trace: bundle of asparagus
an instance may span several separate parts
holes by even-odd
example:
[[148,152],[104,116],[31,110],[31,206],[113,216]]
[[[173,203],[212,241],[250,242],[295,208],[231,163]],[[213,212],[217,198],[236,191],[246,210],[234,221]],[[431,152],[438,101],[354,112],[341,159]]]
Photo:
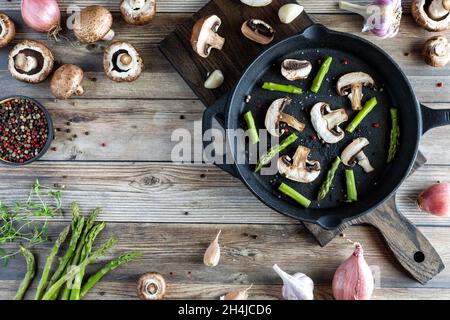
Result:
[[[92,287],[102,279],[105,274],[134,259],[141,255],[137,252],[130,252],[122,255],[108,263],[84,282],[86,267],[100,257],[105,255],[117,242],[116,238],[112,237],[107,241],[96,251],[92,252],[94,242],[98,235],[105,228],[105,223],[94,224],[99,213],[99,209],[96,209],[87,220],[81,215],[77,204],[73,203],[71,207],[72,215],[72,224],[68,226],[61,232],[54,245],[46,261],[43,271],[35,296],[35,300],[55,300],[59,298],[62,300],[79,300],[83,298]],[[22,300],[35,275],[35,262],[33,254],[26,247],[21,247],[21,251],[25,258],[27,263],[27,272],[21,284],[15,297],[16,300]],[[53,263],[61,245],[64,243],[71,228],[72,234],[67,251],[61,259],[57,268],[49,280],[50,273]]]

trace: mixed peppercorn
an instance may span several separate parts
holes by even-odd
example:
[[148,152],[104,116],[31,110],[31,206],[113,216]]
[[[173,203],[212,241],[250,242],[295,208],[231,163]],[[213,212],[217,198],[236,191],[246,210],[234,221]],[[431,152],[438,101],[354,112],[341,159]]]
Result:
[[41,151],[44,147],[47,141],[48,135],[48,123],[44,111],[32,101],[25,99],[20,99],[16,98],[0,102],[0,159],[4,161],[16,163],[24,163],[38,156]]

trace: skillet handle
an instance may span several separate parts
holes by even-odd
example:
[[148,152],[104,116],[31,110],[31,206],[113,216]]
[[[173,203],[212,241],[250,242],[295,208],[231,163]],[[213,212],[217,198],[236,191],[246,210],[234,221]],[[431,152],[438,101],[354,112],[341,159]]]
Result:
[[439,255],[428,240],[412,223],[395,209],[395,200],[390,200],[376,211],[357,219],[361,222],[369,224],[378,229],[381,233],[395,257],[400,263],[411,275],[414,278],[422,284],[426,283],[443,270],[445,266]]
[[[205,132],[212,129],[213,125],[213,120],[215,117],[222,127],[224,127],[224,120],[228,99],[228,95],[225,95],[215,102],[213,106],[207,108],[203,114],[202,125],[202,137],[205,137]],[[221,163],[217,163],[212,159],[208,158],[208,155],[204,154],[205,159],[208,163],[212,163],[234,177],[239,178],[236,172],[234,164],[228,164],[227,161],[226,152],[223,156]],[[213,142],[203,140],[203,149],[205,149]]]
[[427,107],[421,104],[423,123],[423,134],[427,132],[429,130],[433,128],[448,125],[450,125],[450,109],[432,109]]

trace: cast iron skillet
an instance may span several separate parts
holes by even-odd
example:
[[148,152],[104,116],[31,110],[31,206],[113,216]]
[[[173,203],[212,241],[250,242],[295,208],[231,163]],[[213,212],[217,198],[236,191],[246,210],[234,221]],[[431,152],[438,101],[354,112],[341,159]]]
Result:
[[[299,144],[312,148],[310,159],[319,160],[322,165],[322,174],[313,184],[303,185],[279,177],[274,180],[284,181],[311,199],[315,199],[318,188],[332,161],[354,137],[366,136],[371,142],[366,153],[377,170],[373,175],[364,174],[360,168],[354,168],[361,197],[358,202],[350,203],[343,202],[344,189],[336,186],[325,201],[305,209],[289,199],[280,196],[273,184],[273,177],[264,177],[254,172],[254,166],[247,164],[217,164],[222,169],[237,177],[264,203],[278,212],[301,221],[315,223],[326,229],[334,229],[349,221],[357,218],[361,221],[372,224],[381,231],[389,246],[404,267],[420,281],[425,282],[444,268],[440,257],[423,235],[403,216],[395,212],[390,212],[382,220],[374,221],[367,214],[382,204],[395,193],[410,171],[414,163],[422,134],[434,127],[450,124],[450,110],[434,110],[421,105],[416,98],[409,81],[396,63],[382,50],[364,39],[348,34],[332,31],[321,25],[315,24],[298,34],[281,41],[265,51],[248,67],[233,90],[205,111],[203,119],[203,132],[211,128],[213,118],[221,120],[225,129],[243,129],[243,114],[250,109],[255,116],[258,128],[264,128],[264,116],[270,102],[286,95],[278,93],[264,91],[259,88],[264,81],[289,83],[280,76],[280,62],[286,58],[304,58],[317,65],[316,60],[331,54],[335,59],[327,79],[318,95],[306,94],[296,97],[292,107],[286,110],[307,124],[307,130],[299,135],[300,139],[283,152],[292,155]],[[374,77],[378,85],[378,91],[364,91],[369,96],[377,96],[379,104],[353,135],[348,135],[344,141],[327,149],[318,142],[308,139],[308,135],[313,133],[309,119],[309,111],[315,102],[326,101],[334,108],[345,107],[351,119],[353,115],[347,99],[336,96],[334,89],[338,77],[350,71],[366,71]],[[395,159],[390,165],[386,165],[386,160],[390,128],[389,108],[394,106],[399,109],[400,129],[401,133],[399,149]],[[234,160],[243,149],[229,143],[233,138],[229,131],[226,138]],[[342,171],[336,180],[335,185],[343,185]],[[311,83],[311,79],[305,82],[296,84],[308,89]],[[417,270],[421,269],[428,276],[416,277]],[[252,95],[252,103],[244,103],[247,95]],[[339,62],[344,58],[350,61],[345,67]],[[319,66],[316,66],[309,78],[313,78]],[[380,124],[380,129],[371,125],[376,122]]]

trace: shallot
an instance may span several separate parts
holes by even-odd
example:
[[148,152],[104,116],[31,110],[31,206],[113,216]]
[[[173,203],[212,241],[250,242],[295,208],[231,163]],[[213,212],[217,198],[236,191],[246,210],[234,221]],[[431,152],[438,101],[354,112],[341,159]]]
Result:
[[283,282],[282,295],[284,299],[289,300],[313,300],[314,298],[313,289],[314,291],[314,283],[309,277],[302,273],[297,273],[293,275],[290,275],[282,270],[276,263],[273,267],[274,271],[282,278]]
[[336,271],[332,283],[332,289],[335,300],[368,300],[371,298],[374,288],[374,279],[371,270],[363,256],[363,249],[360,243],[355,243],[355,249],[351,256],[340,265]]
[[448,216],[450,213],[450,183],[438,183],[431,186],[425,190],[419,195],[418,200],[418,205],[420,209],[436,216]]
[[59,6],[56,0],[21,0],[21,11],[23,19],[27,26],[39,32],[47,32],[52,35],[56,36],[61,29],[60,25],[61,19],[61,14]]

